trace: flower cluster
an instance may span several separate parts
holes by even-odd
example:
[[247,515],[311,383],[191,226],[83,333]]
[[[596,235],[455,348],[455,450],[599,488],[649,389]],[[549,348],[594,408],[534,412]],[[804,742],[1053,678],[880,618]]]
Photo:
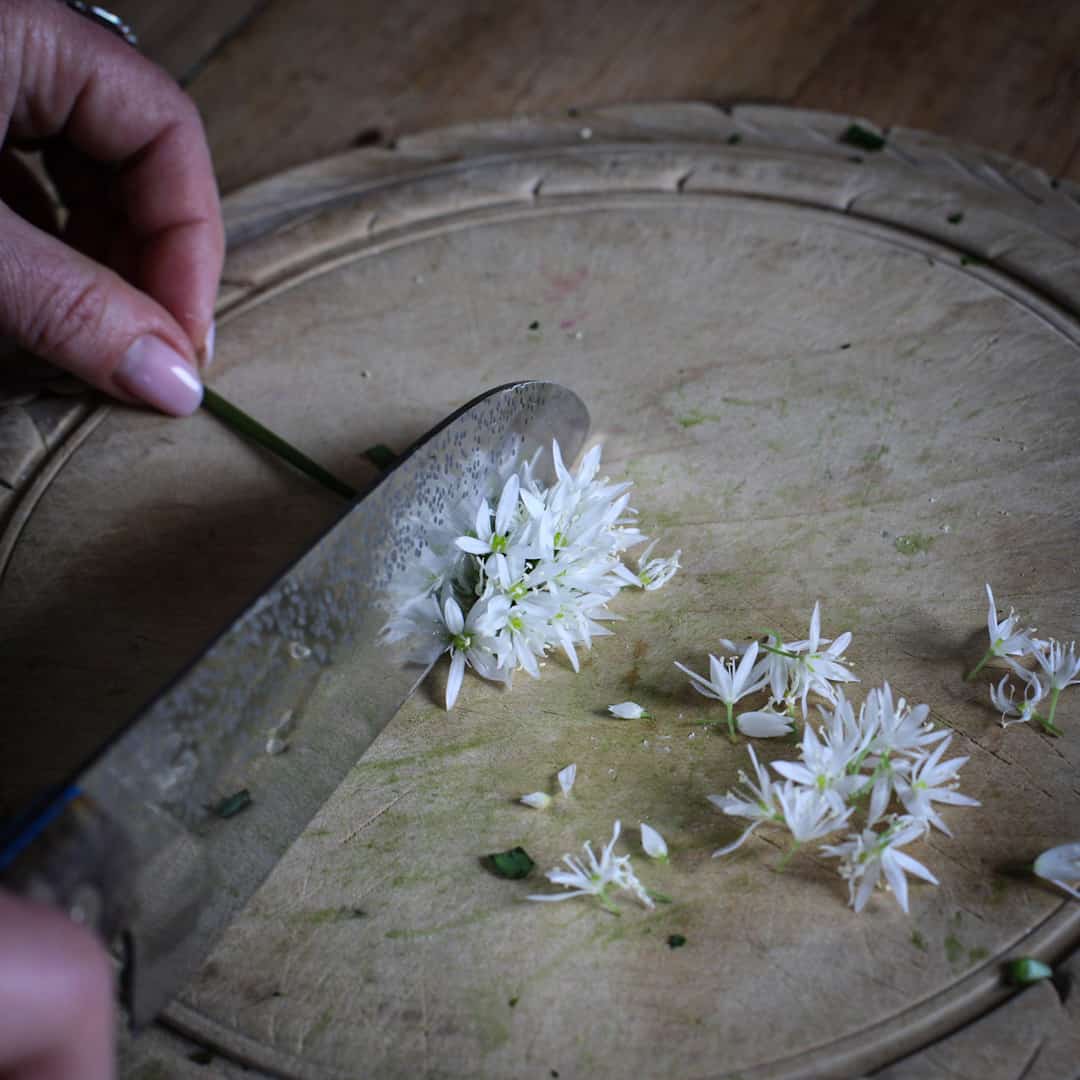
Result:
[[446,709],[453,707],[467,666],[483,677],[510,685],[515,669],[539,678],[539,662],[551,648],[561,648],[575,671],[579,669],[578,648],[591,648],[592,638],[610,633],[602,623],[615,618],[606,605],[627,585],[653,591],[667,582],[679,568],[679,550],[667,558],[653,557],[655,541],[647,545],[633,570],[622,561],[622,554],[648,540],[635,525],[635,513],[629,506],[630,482],[616,483],[597,477],[601,454],[599,445],[588,451],[575,474],[565,466],[557,441],[551,446],[557,482],[547,488],[536,479],[536,458],[521,464],[505,479],[493,505],[483,498],[451,542],[425,552],[420,579],[409,584],[383,634],[389,642],[411,637],[424,642],[434,637],[451,659],[446,691]]
[[[851,632],[845,632],[834,639],[821,637],[820,605],[815,603],[807,639],[785,643],[777,632],[769,632],[763,645],[755,640],[742,650],[728,639],[721,639],[724,650],[735,655],[722,660],[709,654],[710,674],[706,678],[677,661],[675,666],[688,675],[696,692],[725,704],[728,730],[733,737],[737,728],[745,735],[759,737],[780,736],[789,733],[797,702],[803,720],[807,718],[809,694],[814,693],[835,706],[839,699],[839,690],[832,684],[859,680],[841,661],[851,640]],[[765,709],[746,711],[735,717],[734,707],[740,700],[768,687],[769,699]]]
[[[1070,685],[1080,684],[1080,661],[1074,641],[1067,646],[1053,639],[1038,639],[1035,627],[1020,628],[1020,618],[1011,607],[1005,619],[999,619],[991,586],[986,584],[988,603],[987,623],[990,645],[986,653],[966,678],[971,681],[993,658],[1004,660],[1010,669],[1000,680],[990,685],[990,697],[994,708],[1002,713],[1002,727],[1036,720],[1049,734],[1063,734],[1055,723],[1056,709],[1061,692]],[[1013,678],[1018,679],[1023,688],[1021,700],[1017,700]],[[1037,710],[1048,694],[1049,702],[1045,716]]]
[[968,757],[944,758],[952,736],[929,723],[927,705],[910,706],[886,684],[870,691],[857,714],[841,690],[835,692],[831,707],[819,707],[823,722],[817,730],[809,722],[803,731],[798,761],[778,761],[771,763],[778,780],[759,761],[752,746],[748,747],[755,778],[740,772],[741,789],[708,798],[725,813],[751,822],[736,841],[714,853],[720,857],[738,848],[760,825],[778,826],[791,834],[793,845],[786,859],[803,845],[826,837],[848,826],[857,813],[863,827],[838,844],[820,846],[823,854],[840,859],[839,873],[849,884],[851,906],[860,912],[882,875],[903,909],[908,910],[905,871],[937,884],[933,874],[900,848],[934,828],[951,835],[935,804],[978,805],[977,801],[957,791],[957,773]]
[[529,901],[556,902],[582,896],[595,896],[602,906],[613,914],[620,915],[609,894],[609,888],[628,891],[650,910],[655,902],[633,872],[630,855],[614,855],[614,848],[620,834],[621,824],[616,819],[610,841],[602,848],[600,858],[596,857],[588,840],[583,845],[585,861],[569,854],[563,856],[563,862],[568,869],[557,867],[544,874],[549,881],[571,891],[554,894],[536,894],[528,896]]

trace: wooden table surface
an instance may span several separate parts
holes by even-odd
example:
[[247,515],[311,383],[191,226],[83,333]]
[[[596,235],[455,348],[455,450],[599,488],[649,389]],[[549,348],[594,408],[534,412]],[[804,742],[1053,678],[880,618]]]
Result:
[[145,49],[186,84],[203,112],[223,192],[289,167],[363,143],[391,143],[400,136],[453,123],[637,101],[676,100],[771,103],[859,114],[879,124],[920,128],[1004,152],[1057,175],[1080,180],[1080,4],[1066,0],[951,0],[946,4],[917,0],[600,0],[588,3],[565,0],[446,0],[436,5],[417,0],[216,0],[113,0],[111,7],[134,23]]

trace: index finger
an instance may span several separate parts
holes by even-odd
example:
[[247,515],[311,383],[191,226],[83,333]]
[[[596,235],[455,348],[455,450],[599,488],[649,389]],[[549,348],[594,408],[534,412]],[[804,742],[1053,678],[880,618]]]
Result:
[[10,133],[20,139],[43,139],[60,135],[90,158],[116,167],[117,194],[126,219],[141,248],[134,284],[158,301],[180,324],[198,351],[203,348],[213,317],[213,308],[224,255],[224,237],[217,188],[202,123],[193,102],[166,73],[114,35],[59,4],[42,4],[18,0],[3,14],[3,50],[8,79],[17,80],[18,92],[12,104]]

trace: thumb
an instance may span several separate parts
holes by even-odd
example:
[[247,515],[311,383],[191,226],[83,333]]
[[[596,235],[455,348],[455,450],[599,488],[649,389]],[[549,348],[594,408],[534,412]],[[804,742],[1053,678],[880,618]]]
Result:
[[31,225],[0,204],[0,331],[29,351],[123,401],[138,400],[171,415],[187,416],[201,404],[202,388],[192,342],[165,308],[112,272]]

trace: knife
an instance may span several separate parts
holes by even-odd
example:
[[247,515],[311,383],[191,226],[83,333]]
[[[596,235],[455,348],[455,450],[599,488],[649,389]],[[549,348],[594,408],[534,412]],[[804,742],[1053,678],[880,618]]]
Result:
[[430,669],[445,647],[438,639],[388,641],[381,632],[400,601],[424,577],[427,562],[449,546],[482,497],[491,497],[518,463],[539,454],[536,476],[552,475],[550,444],[556,438],[568,461],[579,453],[588,429],[588,412],[576,394],[551,382],[527,381],[496,388],[467,404],[417,442],[306,551],[70,781],[48,795],[0,832],[0,882],[26,895],[52,902],[100,933],[119,955],[121,997],[134,1028],[150,1022],[195,972],[223,931]]

